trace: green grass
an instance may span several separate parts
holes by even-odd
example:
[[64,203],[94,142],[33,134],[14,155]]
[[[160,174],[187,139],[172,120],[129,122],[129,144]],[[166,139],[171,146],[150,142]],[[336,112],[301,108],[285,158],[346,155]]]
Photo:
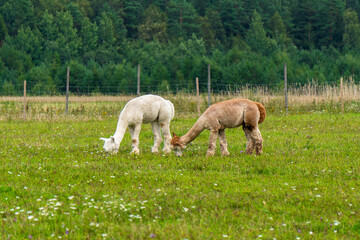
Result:
[[[116,116],[95,120],[84,121],[76,118],[20,121],[8,119],[0,122],[0,239],[114,239],[313,239],[356,239],[360,234],[360,147],[360,119],[358,113],[337,114],[323,113],[289,115],[269,114],[260,128],[264,141],[264,153],[260,156],[248,156],[241,152],[245,150],[246,140],[241,128],[226,130],[230,153],[230,157],[221,157],[218,147],[215,157],[206,158],[209,131],[204,131],[184,152],[183,157],[177,159],[174,155],[151,154],[152,136],[150,125],[143,125],[140,138],[140,156],[128,155],[132,148],[128,132],[117,155],[108,155],[102,151],[102,143],[98,137],[108,137],[114,133],[117,121]],[[197,119],[181,117],[172,121],[171,130],[180,135],[184,134]]]

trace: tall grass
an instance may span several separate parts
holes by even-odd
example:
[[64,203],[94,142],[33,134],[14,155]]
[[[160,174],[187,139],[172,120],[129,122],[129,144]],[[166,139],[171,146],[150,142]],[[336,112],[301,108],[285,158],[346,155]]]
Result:
[[[337,84],[323,84],[309,83],[305,85],[289,85],[288,90],[288,103],[290,112],[297,113],[302,112],[317,111],[340,112],[341,93],[340,88]],[[70,115],[80,117],[102,117],[118,115],[125,103],[136,96],[132,95],[110,96],[70,96],[69,102]],[[211,95],[211,103],[222,101],[234,98],[245,98],[257,101],[264,104],[268,112],[278,113],[284,111],[285,105],[284,89],[280,88],[275,88],[268,86],[248,86],[239,86],[220,93]],[[27,118],[60,117],[64,116],[65,110],[65,97],[58,96],[27,97]],[[167,92],[157,93],[170,100],[174,103],[177,114],[196,114],[197,110],[197,101],[196,94],[181,92],[174,94]],[[15,119],[23,116],[23,97],[0,97],[0,119],[14,118]],[[356,112],[360,111],[360,85],[350,81],[346,81],[343,87],[344,112]],[[200,108],[203,112],[208,106],[208,97],[206,93],[200,94]]]

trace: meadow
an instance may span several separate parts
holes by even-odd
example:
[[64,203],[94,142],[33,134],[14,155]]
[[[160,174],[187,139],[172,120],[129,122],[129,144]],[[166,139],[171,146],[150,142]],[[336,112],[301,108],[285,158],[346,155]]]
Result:
[[[72,102],[69,117],[63,114],[63,105],[57,102],[29,102],[27,120],[22,119],[21,102],[3,99],[0,108],[2,116],[0,123],[0,239],[321,239],[356,239],[360,234],[360,155],[359,150],[360,132],[359,103],[352,100],[346,103],[344,115],[338,112],[339,103],[325,103],[293,107],[288,114],[281,110],[279,102],[267,102],[268,114],[260,128],[264,141],[264,154],[257,156],[244,154],[246,141],[242,128],[226,130],[230,156],[222,158],[218,147],[215,157],[206,157],[209,132],[205,130],[184,152],[183,157],[179,158],[172,155],[152,154],[150,149],[153,143],[150,125],[143,125],[140,137],[140,156],[129,155],[131,148],[130,134],[126,133],[117,156],[104,153],[99,137],[108,137],[114,133],[119,113],[126,101],[115,103],[104,101]],[[171,130],[181,136],[196,122],[196,104],[182,105],[171,125]]]

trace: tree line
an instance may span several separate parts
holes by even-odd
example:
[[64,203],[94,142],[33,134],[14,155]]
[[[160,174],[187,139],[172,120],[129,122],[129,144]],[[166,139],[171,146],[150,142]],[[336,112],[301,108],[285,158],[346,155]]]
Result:
[[194,80],[197,76],[202,83],[207,81],[207,65],[211,65],[211,83],[225,86],[231,84],[270,84],[274,86],[282,86],[284,62],[288,67],[288,83],[306,83],[310,81],[321,83],[338,81],[341,76],[350,77],[356,82],[360,72],[360,28],[359,19],[360,5],[359,0],[237,0],[103,0],[0,0],[0,92],[8,89],[20,90],[25,79],[28,83],[28,88],[34,91],[59,93],[65,90],[67,65],[71,70],[71,89],[76,89],[80,94],[90,88],[95,92],[122,90],[127,93],[136,93],[137,64],[141,64],[141,74],[142,86],[148,86],[153,90],[187,90],[194,87]]

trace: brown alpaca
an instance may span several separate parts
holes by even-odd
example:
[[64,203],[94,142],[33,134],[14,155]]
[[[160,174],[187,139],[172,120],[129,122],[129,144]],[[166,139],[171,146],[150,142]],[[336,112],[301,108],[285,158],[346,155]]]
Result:
[[207,156],[211,156],[215,155],[216,141],[219,137],[221,152],[221,154],[225,156],[229,155],[225,133],[225,128],[233,128],[242,126],[247,140],[246,153],[251,155],[254,149],[257,155],[262,154],[262,144],[263,140],[259,130],[258,125],[264,121],[266,114],[266,110],[262,104],[245,99],[232,99],[211,105],[199,118],[190,130],[180,138],[174,132],[172,137],[171,146],[175,151],[175,156],[181,156],[185,146],[194,140],[203,130],[207,129],[210,131],[209,144],[207,154]]

